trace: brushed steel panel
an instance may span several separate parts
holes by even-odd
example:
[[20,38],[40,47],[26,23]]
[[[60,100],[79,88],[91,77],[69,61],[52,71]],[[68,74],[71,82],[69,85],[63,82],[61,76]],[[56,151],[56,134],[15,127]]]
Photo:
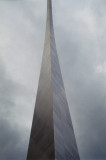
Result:
[[28,151],[27,160],[80,160],[79,156],[76,142],[73,128],[69,110],[66,97],[65,91],[58,59],[55,41],[54,34],[53,26],[52,11],[52,7],[51,0],[47,0],[47,16],[46,31],[44,49],[41,69],[37,95],[35,107],[31,132],[29,146]]

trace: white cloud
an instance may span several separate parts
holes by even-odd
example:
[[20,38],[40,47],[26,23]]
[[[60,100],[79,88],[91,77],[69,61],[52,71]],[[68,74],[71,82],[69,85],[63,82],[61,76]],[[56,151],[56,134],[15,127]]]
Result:
[[97,73],[101,73],[106,74],[106,62],[102,63],[104,64],[99,65],[96,67],[96,71]]

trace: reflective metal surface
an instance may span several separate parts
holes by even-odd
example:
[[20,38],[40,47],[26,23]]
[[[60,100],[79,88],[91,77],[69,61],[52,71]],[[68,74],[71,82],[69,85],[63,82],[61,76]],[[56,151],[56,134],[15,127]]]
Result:
[[55,41],[53,28],[52,11],[52,7],[51,0],[47,0],[47,17],[46,32],[44,50],[42,62],[41,72],[40,76],[38,89],[36,102],[34,114],[30,139],[28,151],[27,160],[80,160],[79,156],[75,138],[72,123],[66,98],[65,91],[62,78],[57,54]]

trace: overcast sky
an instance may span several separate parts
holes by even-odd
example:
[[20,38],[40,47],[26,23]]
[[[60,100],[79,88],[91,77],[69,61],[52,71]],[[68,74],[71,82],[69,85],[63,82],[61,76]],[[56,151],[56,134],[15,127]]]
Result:
[[[53,10],[54,28],[59,59],[68,101],[78,147],[81,160],[106,159],[106,52],[106,0],[53,0]],[[45,31],[46,19],[46,0],[0,0],[0,160],[25,160],[26,158],[32,119],[37,90],[41,64],[41,61],[43,50]]]

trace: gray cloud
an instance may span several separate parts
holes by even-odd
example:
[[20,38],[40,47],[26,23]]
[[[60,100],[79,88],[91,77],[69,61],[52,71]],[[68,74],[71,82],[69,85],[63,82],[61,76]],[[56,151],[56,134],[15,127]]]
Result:
[[[16,127],[12,127],[8,122],[0,118],[0,158],[3,160],[12,160],[16,159],[14,160],[24,159],[26,158],[26,154],[27,150],[26,151],[27,145],[27,141],[24,136],[25,136],[25,132],[23,135],[23,137],[21,133],[20,134],[20,129],[17,128],[17,125]],[[22,129],[21,132],[23,132]]]
[[[29,135],[29,132],[27,128],[20,125],[23,122],[17,122],[22,119],[23,111],[20,107],[18,104],[18,106],[21,113],[20,117],[19,114],[20,113],[17,113],[17,106],[16,102],[14,101],[15,97],[18,97],[20,93],[24,99],[25,96],[26,98],[26,92],[27,90],[18,84],[16,82],[16,84],[11,80],[9,78],[7,75],[8,75],[6,72],[4,67],[2,61],[0,61],[0,159],[4,160],[8,159],[9,160],[14,160],[25,159],[27,151]],[[18,114],[18,116],[17,118],[17,114]]]
[[[106,155],[105,151],[106,145],[106,99],[106,56],[105,52],[106,48],[106,28],[105,30],[106,22],[105,23],[106,15],[106,2],[103,0],[91,0],[87,1],[83,0],[79,1],[75,1],[53,0],[53,6],[54,24],[57,47],[62,72],[71,114],[76,137],[81,158],[82,159],[106,159]],[[14,160],[25,159],[27,150],[30,130],[38,82],[41,63],[41,59],[43,47],[46,12],[46,3],[37,0],[35,1],[31,0],[31,1],[5,2],[0,4],[0,22],[1,32],[0,45],[2,64],[0,61],[0,118],[0,132],[0,136],[2,148],[0,146],[0,157],[3,160],[8,160],[13,158]],[[17,144],[12,153],[12,150],[14,144]],[[24,134],[24,139],[22,142],[23,136]]]

